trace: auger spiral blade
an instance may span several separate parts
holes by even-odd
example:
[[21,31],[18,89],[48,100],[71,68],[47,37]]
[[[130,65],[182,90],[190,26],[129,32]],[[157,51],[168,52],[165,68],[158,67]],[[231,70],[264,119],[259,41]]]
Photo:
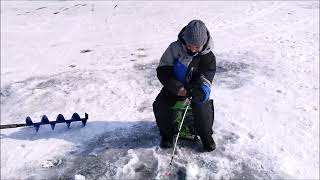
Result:
[[51,129],[54,130],[56,122],[55,124],[55,122],[51,122],[50,125],[51,125]]
[[82,121],[83,128],[85,125],[86,125],[88,117],[88,115],[89,114],[85,113],[85,117]]
[[26,119],[26,125],[30,126],[34,124],[33,123],[30,117],[28,116]]
[[71,121],[72,120],[66,120],[66,122],[68,129],[70,129]]
[[74,113],[71,118],[71,121],[80,121],[81,119],[78,113]]
[[43,115],[41,119],[41,124],[49,124],[49,120],[47,116],[45,115]]
[[65,122],[65,119],[63,115],[61,114],[59,114],[56,119],[57,124],[58,123]]
[[36,132],[38,132],[41,124],[39,123],[34,123],[33,125],[35,128]]

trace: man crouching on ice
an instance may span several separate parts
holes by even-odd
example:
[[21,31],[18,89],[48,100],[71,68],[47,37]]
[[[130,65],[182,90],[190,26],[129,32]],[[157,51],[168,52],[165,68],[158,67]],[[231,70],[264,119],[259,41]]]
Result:
[[189,96],[193,97],[191,105],[193,115],[195,119],[195,128],[201,139],[205,151],[213,151],[216,145],[212,137],[213,132],[212,129],[214,118],[214,112],[213,101],[209,100],[211,89],[211,84],[215,74],[216,68],[216,63],[215,56],[211,50],[213,47],[213,41],[208,30],[203,22],[199,20],[193,20],[180,31],[177,41],[171,43],[162,56],[158,67],[157,68],[157,77],[164,86],[156,98],[153,104],[153,109],[161,137],[160,148],[170,148],[173,144],[173,137],[175,133],[174,118],[172,118],[172,108],[176,102],[185,99]]

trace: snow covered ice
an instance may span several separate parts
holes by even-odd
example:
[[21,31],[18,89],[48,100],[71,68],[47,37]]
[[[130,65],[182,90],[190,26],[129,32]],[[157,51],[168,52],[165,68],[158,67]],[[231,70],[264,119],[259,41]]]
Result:
[[[80,123],[72,123],[69,131],[65,124],[57,124],[53,132],[49,126],[42,126],[37,134],[33,128],[21,128],[1,130],[1,179],[191,179],[319,179],[319,1],[261,1],[257,2],[245,1],[180,2],[108,1],[1,1],[1,124],[23,123],[28,115],[35,121],[40,121],[42,115],[46,114],[51,121],[60,113],[69,119],[75,111],[82,117],[86,111],[90,116],[86,127],[82,128]],[[213,128],[218,149],[209,153],[199,153],[202,144],[179,141],[173,167],[168,167],[172,150],[160,150],[159,145],[159,135],[152,110],[152,103],[162,86],[157,79],[155,70],[163,52],[171,42],[176,40],[180,29],[192,19],[200,19],[205,22],[213,37],[215,45],[214,50],[217,60],[217,71],[214,81],[211,95],[215,103],[215,122]]]

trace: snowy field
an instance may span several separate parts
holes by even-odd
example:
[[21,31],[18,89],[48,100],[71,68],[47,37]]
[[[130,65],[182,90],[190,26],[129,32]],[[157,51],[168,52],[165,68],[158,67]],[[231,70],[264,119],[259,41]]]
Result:
[[[235,2],[229,1],[195,2],[187,1],[167,2],[119,1],[1,1],[1,124],[24,123],[26,117],[30,116],[35,121],[39,121],[44,113],[53,121],[59,113],[69,119],[74,112],[78,112],[82,118],[85,112],[89,114],[88,126],[82,128],[80,123],[72,123],[69,131],[65,124],[59,124],[53,132],[49,126],[42,126],[37,134],[33,128],[21,128],[1,130],[1,179],[190,179],[319,179],[319,1],[245,1]],[[200,19],[204,21],[211,32],[215,45],[214,50],[217,60],[217,72],[215,77],[211,96],[215,102],[215,122],[213,128],[218,149],[209,153],[201,153],[201,144],[180,141],[173,167],[169,167],[171,150],[159,150],[159,135],[152,110],[152,103],[162,87],[156,76],[155,70],[163,52],[171,42],[176,40],[179,30],[193,19]]]

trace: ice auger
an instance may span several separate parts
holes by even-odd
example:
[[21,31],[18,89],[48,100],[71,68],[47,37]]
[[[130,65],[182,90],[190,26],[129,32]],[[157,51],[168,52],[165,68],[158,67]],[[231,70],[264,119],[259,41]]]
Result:
[[70,120],[65,120],[64,116],[61,114],[58,115],[56,119],[56,121],[49,121],[48,117],[45,115],[42,116],[41,121],[42,122],[32,122],[31,118],[28,116],[26,119],[26,123],[24,124],[16,124],[0,125],[0,129],[14,128],[28,126],[34,126],[37,133],[41,125],[43,125],[50,124],[53,131],[54,129],[56,124],[61,123],[66,123],[68,128],[70,128],[71,122],[80,121],[82,122],[83,126],[85,126],[88,119],[88,115],[89,114],[85,113],[85,118],[80,118],[79,114],[78,113],[74,113],[71,118]]

